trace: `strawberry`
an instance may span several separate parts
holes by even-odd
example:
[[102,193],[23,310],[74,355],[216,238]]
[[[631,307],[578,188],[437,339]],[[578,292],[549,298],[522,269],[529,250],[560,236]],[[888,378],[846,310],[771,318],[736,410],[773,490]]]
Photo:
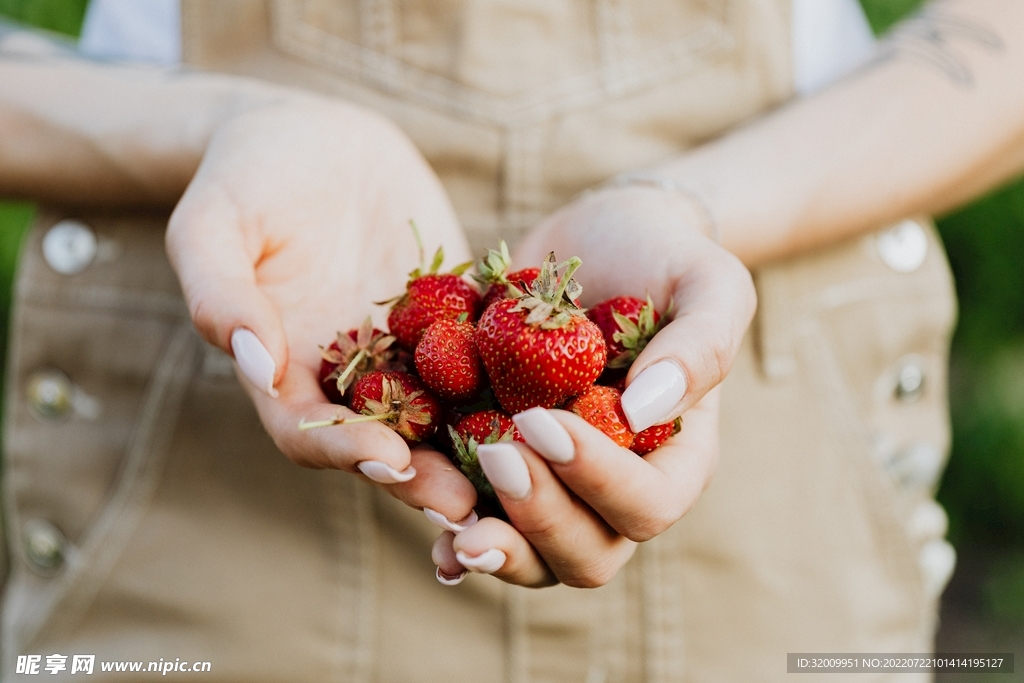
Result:
[[439,247],[428,272],[423,275],[423,252],[419,234],[414,223],[410,222],[419,245],[421,266],[412,271],[409,275],[406,292],[399,296],[378,304],[392,304],[388,319],[388,327],[400,345],[410,351],[414,350],[426,328],[436,320],[444,318],[455,319],[465,313],[470,322],[475,321],[479,315],[481,301],[479,293],[460,276],[473,264],[469,262],[459,265],[449,273],[437,273],[444,259],[443,248]]
[[649,297],[645,301],[631,296],[621,296],[600,303],[587,310],[587,317],[599,326],[604,336],[608,350],[608,369],[627,369],[663,325],[661,319]]
[[456,433],[465,441],[472,437],[479,443],[492,443],[486,440],[496,435],[500,436],[509,433],[513,441],[525,442],[509,415],[497,410],[484,410],[464,416],[455,427]]
[[474,339],[475,327],[469,322],[444,318],[435,321],[426,329],[415,351],[415,365],[420,377],[427,386],[443,400],[452,403],[463,403],[479,395],[485,384],[484,373]]
[[682,418],[677,418],[673,422],[649,427],[636,434],[633,444],[630,446],[630,450],[640,455],[644,455],[654,450],[659,447],[672,436],[676,434],[681,430],[682,422]]
[[352,410],[361,414],[355,417],[338,416],[330,420],[300,424],[301,430],[342,424],[379,421],[390,427],[411,444],[425,440],[434,434],[441,420],[442,408],[440,403],[415,376],[405,372],[386,372],[374,371],[364,375],[352,386],[350,404]]
[[583,288],[571,278],[581,261],[575,257],[562,264],[567,268],[560,278],[553,252],[544,262],[539,276],[521,298],[499,300],[485,311],[478,324],[475,336],[480,355],[498,401],[507,412],[514,414],[536,406],[550,408],[558,406],[593,383],[604,368],[607,353],[601,330],[573,303]]
[[498,250],[488,250],[488,254],[477,264],[478,274],[473,276],[476,281],[487,287],[483,299],[481,310],[485,310],[495,301],[506,298],[516,298],[522,295],[525,288],[531,285],[540,273],[540,269],[535,266],[508,273],[511,260],[506,243],[502,239]]
[[635,434],[629,429],[627,420],[621,406],[621,392],[611,387],[594,385],[572,399],[566,404],[565,409],[575,413],[610,437],[615,443],[624,448],[630,448],[634,442]]
[[486,477],[479,463],[476,450],[478,445],[494,443],[501,441],[524,441],[508,415],[495,410],[487,410],[467,415],[461,419],[456,427],[448,427],[453,448],[455,462],[481,495],[489,499],[492,503],[497,504],[497,499],[492,486]]
[[348,387],[365,374],[374,370],[389,371],[406,371],[407,356],[393,345],[395,338],[373,327],[371,318],[367,317],[359,328],[350,330],[346,333],[339,332],[335,341],[326,348],[321,347],[322,358],[319,373],[321,388],[332,403],[340,404],[344,403],[343,396]]

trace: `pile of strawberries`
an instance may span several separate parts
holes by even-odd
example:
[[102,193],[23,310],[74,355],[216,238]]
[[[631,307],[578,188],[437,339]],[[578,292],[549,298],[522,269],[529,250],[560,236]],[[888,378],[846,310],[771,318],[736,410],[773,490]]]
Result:
[[462,276],[472,264],[464,264],[447,273],[438,273],[445,256],[439,248],[428,272],[412,271],[405,293],[389,301],[388,332],[374,328],[369,317],[360,328],[338,333],[336,340],[321,350],[320,382],[326,396],[334,403],[345,405],[360,416],[303,424],[303,428],[376,420],[388,425],[411,444],[428,441],[450,456],[481,493],[484,503],[498,504],[478,463],[475,450],[479,444],[522,439],[510,416],[536,406],[570,410],[597,427],[621,446],[642,455],[658,447],[679,429],[679,420],[632,433],[619,401],[629,366],[663,323],[650,300],[618,296],[585,311],[577,304],[583,288],[572,277],[581,263],[577,257],[558,264],[552,252],[541,266],[509,272],[510,258],[505,242],[478,262],[474,278],[483,288],[483,294]]

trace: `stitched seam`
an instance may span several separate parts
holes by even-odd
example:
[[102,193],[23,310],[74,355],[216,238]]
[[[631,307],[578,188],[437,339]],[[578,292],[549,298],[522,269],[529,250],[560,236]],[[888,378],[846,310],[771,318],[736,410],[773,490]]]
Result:
[[[601,102],[607,98],[606,79],[602,69],[560,81],[511,97],[492,96],[464,86],[449,79],[402,63],[393,56],[377,53],[367,47],[361,47],[304,22],[290,10],[291,4],[283,0],[275,0],[274,11],[273,41],[284,52],[317,64],[325,64],[344,73],[376,84],[389,91],[398,90],[419,104],[475,121],[510,127],[526,125]],[[684,37],[623,60],[617,70],[639,75],[622,95],[681,77],[702,65],[733,51],[736,39],[720,23],[708,20]],[[381,73],[394,73],[394,78],[383,77]],[[375,69],[366,68],[372,59]]]

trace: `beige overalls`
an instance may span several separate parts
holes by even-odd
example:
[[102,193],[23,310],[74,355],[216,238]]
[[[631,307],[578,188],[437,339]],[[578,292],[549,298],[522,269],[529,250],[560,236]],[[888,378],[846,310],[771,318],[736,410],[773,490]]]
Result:
[[[232,374],[230,359],[194,334],[162,247],[163,216],[87,215],[48,209],[39,216],[20,261],[6,390],[4,496],[10,570],[3,607],[3,678],[12,678],[17,654],[89,653],[101,660],[209,660],[213,672],[190,676],[207,681],[543,682],[784,681],[787,652],[929,652],[943,577],[927,570],[944,557],[942,512],[930,500],[948,448],[944,364],[955,308],[948,266],[928,221],[908,221],[756,272],[760,309],[723,392],[722,455],[716,479],[691,514],[640,550],[612,583],[599,589],[519,589],[476,574],[454,589],[436,583],[429,548],[438,531],[420,514],[344,473],[302,470],[277,453]],[[409,133],[443,180],[477,251],[503,236],[513,242],[545,214],[615,173],[665,160],[791,97],[788,1],[767,0],[184,0],[184,58],[197,67],[297,84],[364,104],[388,114]]]

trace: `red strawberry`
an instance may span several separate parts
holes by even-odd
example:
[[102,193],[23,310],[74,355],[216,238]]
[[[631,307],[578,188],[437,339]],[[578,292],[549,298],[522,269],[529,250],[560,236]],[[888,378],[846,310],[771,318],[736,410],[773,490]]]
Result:
[[479,293],[460,276],[473,264],[467,263],[458,266],[449,273],[437,273],[444,259],[443,248],[438,248],[428,273],[422,275],[420,267],[411,272],[406,292],[390,301],[378,302],[384,304],[393,302],[388,318],[389,329],[401,345],[410,351],[414,350],[426,328],[437,319],[456,319],[464,313],[472,323],[479,315],[481,299]]
[[521,298],[500,300],[487,309],[478,324],[476,335],[477,345],[496,397],[503,409],[512,414],[537,406],[549,408],[558,406],[593,383],[603,370],[606,359],[606,348],[600,329],[573,303],[583,288],[570,278],[581,262],[575,257],[565,263],[566,271],[560,278],[557,273],[558,266],[553,253],[545,260],[540,275]]
[[455,428],[458,435],[466,442],[471,436],[479,443],[492,443],[486,439],[493,438],[496,442],[501,435],[510,434],[511,440],[524,442],[524,440],[513,422],[510,416],[500,411],[494,410],[485,410],[467,415],[460,420]]
[[578,415],[610,437],[615,443],[624,448],[629,448],[633,445],[635,434],[629,429],[627,420],[621,406],[621,392],[611,387],[594,385],[572,399],[566,404],[565,408]]
[[486,287],[481,310],[485,310],[496,301],[505,298],[517,298],[523,294],[526,287],[530,286],[540,273],[540,269],[535,267],[526,268],[510,273],[511,259],[506,243],[502,240],[499,244],[499,250],[490,249],[485,257],[477,263],[477,274],[473,276],[476,281]]
[[461,419],[455,428],[449,427],[449,432],[453,448],[455,462],[481,495],[489,499],[492,503],[497,504],[497,499],[492,486],[484,474],[477,457],[477,445],[504,441],[524,441],[511,419],[508,415],[496,410],[486,410],[470,414]]
[[673,422],[649,427],[636,434],[634,441],[630,449],[634,452],[640,455],[644,455],[654,450],[659,447],[672,436],[676,434],[681,430],[682,418],[677,418]]
[[321,388],[332,403],[342,404],[344,391],[366,373],[376,370],[385,371],[406,371],[407,356],[393,345],[395,338],[373,327],[371,318],[367,317],[361,326],[346,333],[339,332],[335,341],[326,348],[321,347],[322,358],[319,373]]
[[662,326],[661,319],[649,297],[646,302],[635,297],[623,296],[604,301],[587,310],[587,317],[598,325],[603,333],[608,349],[608,369],[627,369]]
[[404,372],[385,372],[376,371],[365,374],[351,389],[351,408],[361,416],[347,418],[339,416],[331,420],[307,423],[300,423],[300,430],[342,424],[372,421],[380,421],[390,427],[411,444],[428,439],[436,430],[441,420],[442,408],[440,403],[415,376]]
[[440,319],[433,322],[425,331],[415,350],[415,366],[423,382],[443,400],[454,403],[463,403],[479,395],[485,384],[484,373],[474,339],[475,328],[471,323],[448,319]]

